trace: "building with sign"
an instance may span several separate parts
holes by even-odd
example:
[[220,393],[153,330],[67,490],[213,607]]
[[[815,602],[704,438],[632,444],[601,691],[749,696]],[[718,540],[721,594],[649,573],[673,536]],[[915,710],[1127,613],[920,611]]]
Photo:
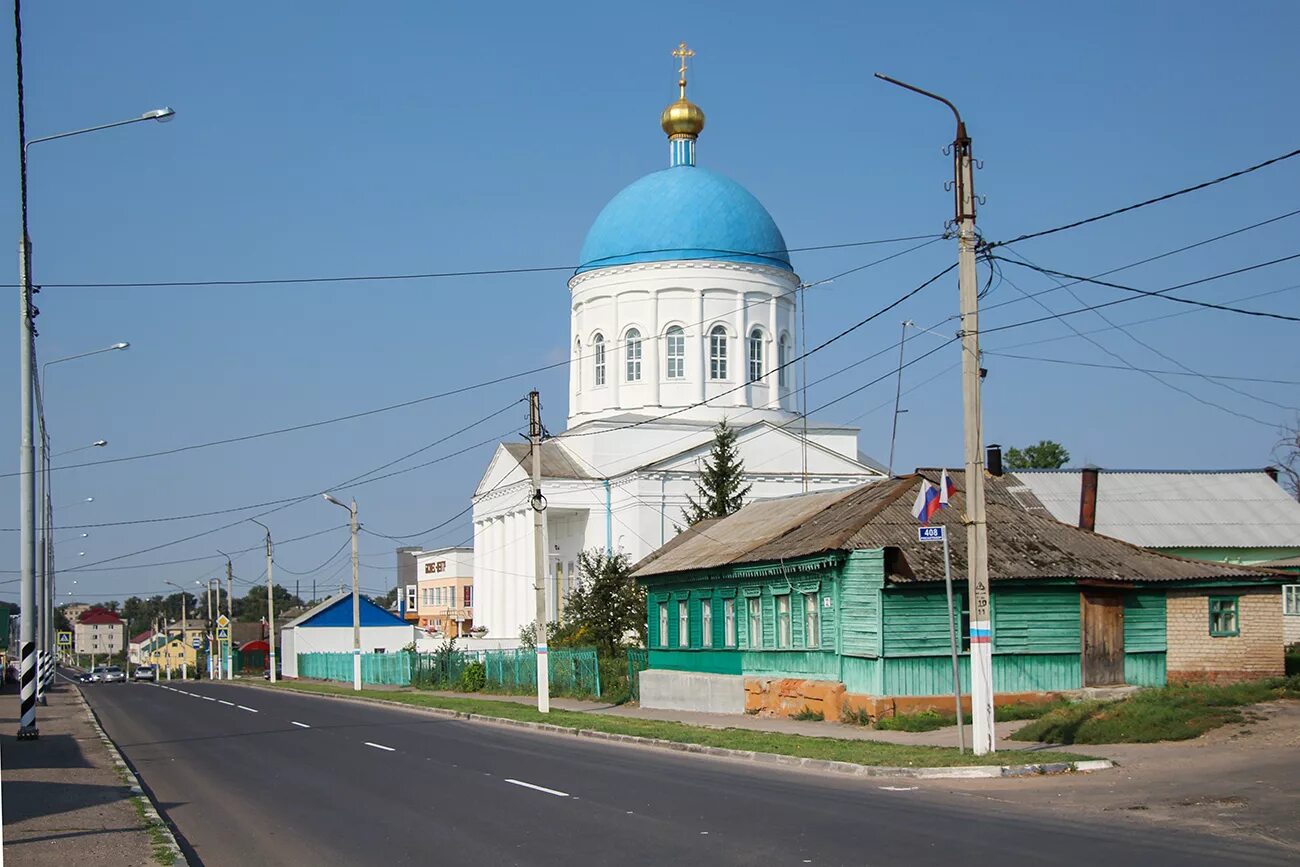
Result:
[[[578,552],[593,549],[626,553],[635,561],[664,544],[685,524],[682,513],[721,419],[736,429],[751,499],[853,486],[885,475],[858,451],[856,427],[802,419],[798,413],[800,336],[797,302],[800,283],[778,224],[755,196],[741,184],[696,164],[696,143],[705,123],[703,110],[685,97],[688,49],[682,48],[678,98],[661,115],[669,149],[669,166],[641,177],[613,197],[598,214],[581,248],[579,267],[555,302],[570,311],[568,428],[545,441],[538,460],[547,507],[543,524],[547,618],[555,620],[574,581]],[[473,497],[476,625],[486,628],[488,640],[517,641],[521,628],[535,620],[533,515],[528,491],[534,463],[527,443],[505,442],[497,448]]]
[[[797,713],[806,707],[837,720],[846,705],[874,716],[952,706],[951,650],[942,542],[921,541],[911,509],[923,477],[936,484],[940,473],[928,471],[850,489],[755,502],[724,519],[697,523],[637,565],[633,575],[648,591],[649,670],[641,672],[641,706],[726,712]],[[994,692],[999,703],[1032,700],[1087,686],[1255,679],[1283,674],[1281,585],[1290,579],[1270,570],[1170,557],[1055,520],[1011,477],[990,476],[987,485]],[[951,554],[964,695],[969,696],[969,618],[965,577],[964,480],[959,476],[951,507],[940,511],[930,523],[945,527]]]
[[474,584],[473,573],[474,551],[469,547],[449,547],[422,553],[415,557],[417,580],[415,611],[419,628],[434,635],[450,637],[465,637],[474,626],[473,600]]
[[74,650],[76,654],[95,655],[111,655],[121,653],[126,649],[125,623],[117,613],[103,608],[89,608],[81,613],[74,623]]

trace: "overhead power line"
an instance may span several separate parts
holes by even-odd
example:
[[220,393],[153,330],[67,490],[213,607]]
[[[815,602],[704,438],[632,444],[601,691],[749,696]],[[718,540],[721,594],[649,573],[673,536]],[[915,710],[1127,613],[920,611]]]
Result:
[[988,243],[983,247],[990,249],[1001,246],[1005,246],[1053,234],[1096,222],[1197,191],[1243,176],[1274,164],[1300,156],[1300,148],[1219,177],[1136,203],[1100,214],[1052,228],[1024,234],[1006,241]]
[[992,350],[983,350],[982,354],[996,357],[1093,368],[1121,370],[1129,372],[1152,373],[1162,375],[1199,377],[1208,379],[1263,384],[1300,386],[1300,380],[1277,379],[1191,372],[1182,370],[1150,369],[1094,362],[1010,353]]

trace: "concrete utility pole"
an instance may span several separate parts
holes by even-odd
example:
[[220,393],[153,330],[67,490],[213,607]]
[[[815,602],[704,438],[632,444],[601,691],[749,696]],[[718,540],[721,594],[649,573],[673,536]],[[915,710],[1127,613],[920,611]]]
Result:
[[207,585],[207,628],[206,632],[208,655],[207,663],[209,679],[214,679],[213,659],[214,655],[213,650],[215,634],[214,629],[212,598],[212,587],[210,579]]
[[267,576],[268,638],[268,658],[269,682],[273,684],[277,682],[276,657],[275,649],[276,645],[274,612],[273,577],[273,544],[270,528],[260,522],[250,518],[249,520],[265,529],[266,572]]
[[187,649],[189,640],[187,634],[188,619],[187,590],[174,582],[165,582],[181,591],[182,618],[181,631],[181,638],[182,680],[188,680]]
[[353,653],[353,681],[354,691],[360,691],[362,687],[362,668],[360,626],[358,534],[357,507],[356,501],[352,500],[350,506],[339,501],[326,492],[323,496],[329,502],[349,510],[350,520],[352,564]]
[[227,616],[231,622],[230,631],[230,637],[226,643],[225,657],[226,671],[226,679],[233,679],[233,657],[232,653],[233,641],[233,625],[234,621],[233,608],[233,571],[230,557],[219,551],[226,559],[227,603]]
[[543,513],[546,507],[546,502],[541,490],[541,452],[542,430],[539,393],[534,391],[529,393],[532,482],[531,504],[534,514],[535,582],[535,636],[537,675],[537,706],[540,713],[549,713],[549,664],[548,660],[545,576],[546,553],[544,544]]
[[900,413],[906,411],[900,409],[902,376],[904,367],[904,350],[907,327],[912,324],[910,320],[902,321],[899,348],[899,365],[897,373],[896,395],[894,409],[888,467],[888,475],[892,478],[893,472],[898,420]]
[[878,73],[876,77],[942,103],[952,111],[956,120],[956,136],[952,145],[954,164],[955,221],[958,229],[958,265],[961,326],[966,508],[968,583],[971,615],[970,632],[971,688],[973,751],[978,756],[994,751],[994,730],[987,530],[985,503],[976,256],[978,241],[973,183],[972,143],[960,114],[954,105],[945,98]]

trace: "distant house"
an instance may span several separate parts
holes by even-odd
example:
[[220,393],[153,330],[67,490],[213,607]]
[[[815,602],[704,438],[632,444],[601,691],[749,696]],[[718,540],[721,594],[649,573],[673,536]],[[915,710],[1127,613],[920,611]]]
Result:
[[[1051,515],[1061,521],[1089,527],[1099,533],[1157,551],[1198,560],[1277,569],[1300,576],[1300,503],[1279,485],[1277,471],[1271,467],[1249,470],[1113,470],[1090,467],[1079,469],[1017,471],[1012,475]],[[1283,589],[1284,642],[1300,643],[1300,577]]]
[[84,610],[76,620],[74,626],[74,652],[78,654],[99,655],[109,655],[123,652],[126,646],[125,635],[126,625],[120,616],[114,612],[104,608],[96,607]]
[[474,627],[473,600],[473,549],[469,547],[448,547],[419,554],[415,559],[418,580],[415,612],[418,626],[423,630],[451,637],[467,636]]
[[142,656],[145,647],[149,646],[157,633],[156,631],[151,629],[130,638],[128,642],[128,661],[133,664],[140,664],[142,660]]
[[[728,518],[697,524],[639,563],[632,575],[648,590],[649,670],[641,674],[642,705],[716,711],[798,712],[805,706],[836,719],[844,702],[875,715],[951,704],[952,677],[942,544],[917,541],[917,522],[910,510],[923,477],[937,483],[938,472],[925,471],[856,488],[754,502]],[[994,689],[1000,701],[1026,700],[1086,686],[1246,679],[1283,673],[1280,575],[1264,570],[1171,557],[1059,522],[1014,477],[987,478]],[[950,537],[959,636],[968,635],[963,480],[951,506],[936,517]],[[964,694],[969,695],[968,643],[962,638],[960,664]]]
[[[285,625],[280,631],[280,645],[277,649],[280,669],[284,677],[297,677],[297,654],[322,652],[350,654],[353,650],[353,624],[352,595],[351,591],[328,598]],[[381,653],[397,651],[415,641],[415,627],[402,618],[361,596],[359,600],[361,650],[365,653]]]

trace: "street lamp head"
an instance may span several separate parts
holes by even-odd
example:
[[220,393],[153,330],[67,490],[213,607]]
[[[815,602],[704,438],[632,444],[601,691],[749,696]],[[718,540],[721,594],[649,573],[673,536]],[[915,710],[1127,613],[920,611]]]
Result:
[[346,508],[346,506],[328,493],[323,493],[322,495],[325,500],[336,505]]
[[90,444],[94,447],[104,447],[108,444],[108,440],[98,440]]
[[123,341],[113,344],[110,348],[114,350],[124,350],[130,348],[130,342]]
[[85,502],[89,503],[94,501],[94,497],[86,497],[84,501]]
[[151,110],[141,115],[141,119],[151,120],[155,120],[161,123],[168,122],[174,118],[175,112],[171,107],[163,107],[162,108]]

